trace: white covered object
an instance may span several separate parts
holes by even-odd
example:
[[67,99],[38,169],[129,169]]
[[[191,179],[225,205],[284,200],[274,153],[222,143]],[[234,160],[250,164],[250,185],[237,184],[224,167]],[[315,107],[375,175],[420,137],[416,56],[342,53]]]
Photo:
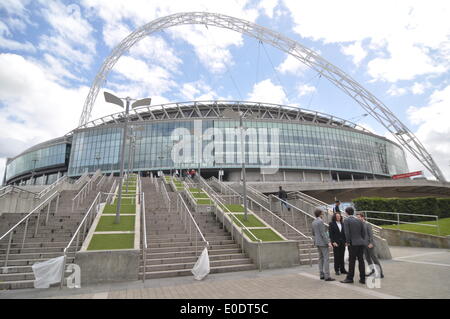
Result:
[[53,258],[46,261],[33,264],[32,267],[35,276],[34,287],[37,288],[49,288],[50,285],[61,281],[64,259],[64,255],[59,257]]
[[195,279],[197,280],[201,280],[209,274],[210,270],[210,265],[208,251],[206,247],[205,247],[199,258],[194,266],[191,271],[193,274]]
[[349,254],[348,249],[349,248],[345,249],[344,256],[344,263],[348,263],[349,259]]

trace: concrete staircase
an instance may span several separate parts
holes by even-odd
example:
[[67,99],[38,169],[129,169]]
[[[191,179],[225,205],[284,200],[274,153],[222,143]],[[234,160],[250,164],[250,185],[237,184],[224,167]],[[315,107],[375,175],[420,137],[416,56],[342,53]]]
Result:
[[[61,191],[58,210],[55,214],[56,202],[51,203],[49,218],[47,225],[45,225],[45,217],[46,209],[41,214],[38,233],[34,237],[34,232],[37,220],[36,216],[30,218],[24,246],[22,249],[22,242],[25,228],[24,223],[15,230],[12,239],[11,247],[9,256],[7,273],[2,272],[5,261],[8,239],[4,239],[0,244],[0,289],[10,289],[33,288],[34,275],[31,267],[34,263],[44,261],[56,257],[62,256],[63,251],[76,230],[88,208],[99,191],[93,190],[81,204],[72,213],[72,198],[76,195],[78,191]],[[18,222],[19,218],[14,214],[3,214],[0,218],[0,224],[8,230]],[[67,257],[67,263],[73,262],[73,257]],[[19,214],[23,217],[27,214]],[[7,231],[3,231],[1,235]]]
[[[149,178],[142,178],[142,183],[146,198],[146,216],[148,245],[145,271],[147,279],[180,276],[192,276],[191,270],[203,248],[203,244],[200,239],[196,250],[194,230],[191,239],[189,235],[189,229],[185,229],[184,225],[176,209],[176,201],[177,193],[172,192],[168,189],[172,204],[172,209],[168,211],[162,195],[151,182]],[[243,253],[240,248],[232,239],[230,233],[223,229],[220,224],[211,213],[193,213],[193,216],[210,245],[209,250],[211,273],[216,273],[238,271],[256,269],[256,265]],[[144,272],[143,261],[141,261],[140,273],[141,279]]]
[[[290,228],[286,227],[286,224],[276,219],[272,219],[268,214],[260,214],[256,205],[254,205],[254,212],[271,226],[284,235],[288,240],[294,240],[299,242],[299,249],[300,265],[317,264],[319,259],[319,255],[316,247],[313,247],[311,240],[305,238]],[[308,217],[305,220],[305,215],[293,209],[289,212],[285,207],[281,211],[278,209],[272,209],[272,212],[283,220],[308,237],[312,237],[311,227],[312,219]],[[247,196],[263,206],[270,211],[270,206],[268,200],[264,200],[264,196],[262,193],[252,190],[247,192]],[[210,183],[211,187],[220,194],[221,191],[225,191],[225,187],[217,187],[217,183]],[[241,194],[240,186],[234,185],[233,189]],[[333,262],[333,253],[330,249],[330,262]]]

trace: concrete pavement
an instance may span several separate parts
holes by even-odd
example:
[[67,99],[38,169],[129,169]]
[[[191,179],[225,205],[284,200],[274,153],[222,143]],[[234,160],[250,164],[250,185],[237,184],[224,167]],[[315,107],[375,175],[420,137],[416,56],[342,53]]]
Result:
[[[360,285],[356,279],[354,284],[343,284],[338,281],[344,279],[344,275],[336,276],[337,282],[323,282],[318,277],[318,265],[269,270],[261,272],[256,270],[209,275],[205,280],[199,282],[194,280],[193,276],[146,280],[146,282],[132,282],[84,287],[77,289],[63,289],[53,288],[41,290],[32,289],[9,291],[0,291],[0,299],[19,298],[72,298],[105,299],[150,298],[161,299],[170,298],[193,299],[220,299],[224,298],[239,299],[279,298],[284,299],[317,299],[330,298],[334,299],[347,298],[377,299],[418,298],[443,298],[450,299],[450,251],[442,249],[399,247],[391,247],[393,260],[382,261],[386,278],[382,279],[380,288],[369,289],[366,285]],[[354,279],[358,278],[358,270]]]

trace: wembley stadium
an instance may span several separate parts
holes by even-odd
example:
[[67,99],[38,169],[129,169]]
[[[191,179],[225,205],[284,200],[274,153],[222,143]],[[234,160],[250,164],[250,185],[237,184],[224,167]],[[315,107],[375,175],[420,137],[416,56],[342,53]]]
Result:
[[[226,129],[235,129],[240,121],[224,118],[221,112],[230,108],[242,114],[244,125],[247,129],[245,134],[247,179],[251,181],[295,181],[360,180],[389,178],[391,175],[408,171],[404,152],[399,145],[383,137],[372,133],[356,124],[334,116],[296,107],[263,103],[236,101],[197,101],[141,107],[134,109],[128,118],[128,136],[125,148],[125,168],[144,174],[161,171],[167,173],[189,169],[199,170],[203,177],[216,176],[222,170],[224,180],[232,181],[239,180],[241,172],[240,140]],[[123,138],[124,113],[120,112],[91,121],[78,127],[64,136],[34,146],[13,158],[8,159],[4,180],[8,184],[24,185],[51,184],[61,176],[78,177],[85,173],[93,173],[98,169],[105,173],[120,173],[120,149]],[[173,133],[177,129],[183,129],[199,137],[192,140],[192,154],[197,149],[203,150],[212,143],[215,160],[209,161],[201,156],[185,156],[181,162],[174,159],[171,153],[175,143]],[[211,129],[224,131],[225,141],[221,143],[214,141],[208,143],[206,130]],[[261,147],[262,133],[277,129],[277,141],[269,139],[270,147],[266,150]],[[268,152],[276,157],[276,164],[272,161],[271,165],[278,169],[268,173],[264,171],[265,163],[260,159]],[[216,160],[219,153],[223,160]]]

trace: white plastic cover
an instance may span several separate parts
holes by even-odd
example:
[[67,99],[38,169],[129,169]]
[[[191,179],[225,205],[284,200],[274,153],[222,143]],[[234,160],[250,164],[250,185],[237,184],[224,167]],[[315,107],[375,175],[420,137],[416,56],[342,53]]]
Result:
[[46,261],[33,264],[32,267],[35,276],[34,287],[37,288],[49,288],[50,285],[61,281],[64,260],[64,256],[60,256]]
[[348,263],[349,260],[349,256],[348,249],[345,249],[344,256],[344,263]]
[[208,251],[206,247],[205,247],[199,258],[194,266],[191,271],[193,274],[195,279],[197,280],[201,280],[209,274],[210,270],[210,265]]

